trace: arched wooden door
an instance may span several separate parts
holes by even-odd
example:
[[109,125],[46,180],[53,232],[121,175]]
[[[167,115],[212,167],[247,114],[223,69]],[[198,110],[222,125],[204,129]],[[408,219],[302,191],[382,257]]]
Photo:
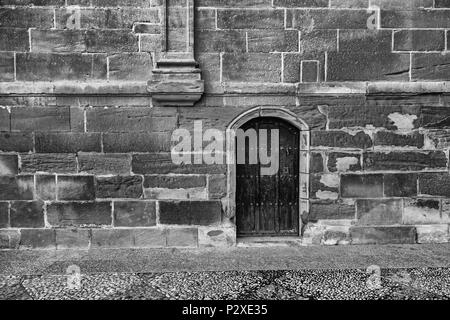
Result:
[[[236,163],[236,213],[237,235],[241,237],[248,236],[295,236],[299,234],[299,130],[282,119],[267,117],[252,119],[240,128],[245,131],[253,128],[257,133],[262,129],[267,129],[268,135],[267,141],[271,141],[270,136],[271,130],[279,129],[279,160],[277,173],[273,175],[261,175],[261,167],[268,167],[262,164],[259,156],[256,164],[249,164],[249,148],[261,149],[261,141],[258,133],[257,137],[257,145],[249,145],[249,139],[246,139],[245,151],[236,144],[236,152],[245,152],[245,163]],[[268,142],[269,156],[272,151]],[[238,153],[235,158],[238,159]]]

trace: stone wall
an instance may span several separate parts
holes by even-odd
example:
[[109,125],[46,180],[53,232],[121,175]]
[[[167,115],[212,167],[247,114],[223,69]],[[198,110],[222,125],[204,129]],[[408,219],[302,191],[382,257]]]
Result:
[[302,211],[303,242],[317,244],[406,243],[445,242],[449,241],[450,183],[448,164],[450,140],[450,58],[448,39],[450,24],[450,2],[445,0],[273,0],[195,0],[195,57],[201,68],[205,89],[202,99],[193,106],[163,106],[153,101],[147,85],[164,50],[179,47],[185,35],[180,31],[188,23],[181,1],[170,0],[168,12],[162,0],[117,1],[87,0],[0,0],[0,248],[196,247],[232,245],[236,242],[233,213],[227,194],[227,167],[223,165],[174,165],[170,158],[171,134],[176,127],[192,130],[193,120],[202,120],[204,129],[213,128],[225,130],[234,119],[245,111],[264,106],[287,110],[305,122],[310,128],[309,181]]

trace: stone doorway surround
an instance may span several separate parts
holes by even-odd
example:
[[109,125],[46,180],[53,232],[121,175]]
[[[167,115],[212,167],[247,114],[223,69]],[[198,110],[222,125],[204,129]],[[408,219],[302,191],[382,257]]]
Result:
[[[303,226],[301,217],[309,212],[309,172],[310,150],[310,131],[309,127],[305,122],[290,111],[282,107],[266,107],[257,107],[249,110],[241,114],[232,121],[227,128],[226,134],[227,138],[226,155],[227,153],[227,182],[226,213],[227,223],[232,225],[236,231],[235,219],[236,209],[236,175],[235,152],[236,148],[235,141],[236,135],[236,130],[243,126],[247,122],[253,119],[263,117],[275,117],[286,121],[295,127],[300,131],[299,148],[300,155],[299,156],[299,184],[299,226],[300,230],[299,237],[279,238],[282,242],[289,241],[297,241],[301,240]],[[261,243],[261,236],[256,240]],[[267,239],[273,242],[277,239]],[[250,243],[248,238],[245,243]]]

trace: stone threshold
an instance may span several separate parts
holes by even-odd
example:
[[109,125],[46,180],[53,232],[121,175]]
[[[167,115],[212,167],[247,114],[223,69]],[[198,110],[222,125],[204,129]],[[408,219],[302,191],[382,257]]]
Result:
[[247,247],[271,247],[269,246],[278,247],[283,247],[302,246],[302,239],[297,236],[286,236],[284,237],[247,237],[237,238],[236,246],[244,248]]
[[[312,95],[351,95],[355,94],[366,95],[409,95],[432,94],[450,94],[450,82],[445,81],[439,82],[335,82],[313,83],[262,83],[240,82],[208,83],[205,94],[208,96],[223,95],[289,95],[293,96]],[[107,81],[87,82],[65,81],[58,81],[54,82],[0,82],[0,96],[33,96],[37,95],[52,96],[98,96],[152,96],[148,91],[148,85],[146,81]]]

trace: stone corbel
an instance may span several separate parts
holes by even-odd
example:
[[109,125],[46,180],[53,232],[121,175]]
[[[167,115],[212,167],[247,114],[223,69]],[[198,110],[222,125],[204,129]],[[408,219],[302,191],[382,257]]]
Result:
[[162,50],[160,58],[156,63],[156,67],[153,71],[153,78],[148,84],[148,89],[152,96],[154,104],[162,106],[193,106],[201,97],[204,91],[204,83],[201,79],[201,71],[194,57],[194,0],[164,0],[162,12]]

